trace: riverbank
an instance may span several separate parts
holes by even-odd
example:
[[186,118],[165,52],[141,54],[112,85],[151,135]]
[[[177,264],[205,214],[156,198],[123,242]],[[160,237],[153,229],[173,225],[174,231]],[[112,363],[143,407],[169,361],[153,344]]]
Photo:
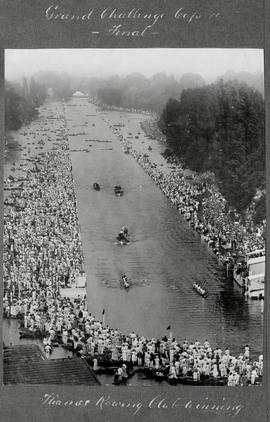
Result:
[[[70,154],[70,144],[67,138],[64,110],[58,107],[58,114],[53,106],[51,110],[56,117],[48,119],[45,126],[50,122],[50,130],[55,137],[51,150],[44,154],[40,152],[38,157],[31,157],[26,170],[26,179],[23,183],[23,190],[16,193],[14,200],[24,201],[23,209],[18,210],[10,205],[5,211],[5,228],[4,311],[6,316],[22,317],[22,331],[27,335],[41,335],[47,356],[56,344],[79,355],[99,360],[107,356],[107,360],[113,363],[118,362],[122,365],[130,362],[139,366],[162,371],[168,370],[168,377],[175,379],[179,376],[195,374],[198,382],[199,373],[216,378],[220,377],[219,360],[224,359],[227,374],[241,366],[244,375],[251,380],[251,375],[254,370],[259,378],[259,366],[254,369],[250,362],[249,349],[236,359],[229,351],[211,348],[210,343],[205,341],[192,343],[176,341],[172,336],[165,336],[160,340],[142,336],[133,332],[125,335],[118,330],[110,327],[91,314],[89,304],[95,298],[80,298],[75,301],[59,296],[59,290],[61,286],[67,287],[83,268],[84,260],[81,241],[81,230],[79,221]],[[47,137],[49,132],[41,128],[34,136],[40,136],[42,129]],[[18,183],[15,177],[9,184]],[[57,122],[56,126],[51,124],[53,119]],[[87,271],[87,278],[91,279],[91,274]],[[15,236],[10,234],[15,227]],[[87,151],[81,151],[85,156]],[[202,353],[204,358],[200,359]]]
[[[145,130],[147,139],[141,139],[140,133],[127,133],[124,126],[116,125],[112,128],[125,149],[129,151],[134,158],[158,185],[162,191],[177,208],[192,229],[199,234],[210,250],[217,256],[218,260],[228,268],[232,269],[238,258],[253,250],[265,248],[264,240],[255,228],[253,232],[248,232],[245,227],[235,220],[230,219],[230,214],[226,210],[226,202],[220,193],[217,187],[211,180],[210,174],[199,175],[183,168],[177,159],[163,157],[164,147],[157,145],[155,122],[151,119],[152,124],[148,124],[143,120],[140,125]],[[104,119],[111,128],[111,122],[106,119],[106,113]],[[164,138],[161,143],[164,144]]]

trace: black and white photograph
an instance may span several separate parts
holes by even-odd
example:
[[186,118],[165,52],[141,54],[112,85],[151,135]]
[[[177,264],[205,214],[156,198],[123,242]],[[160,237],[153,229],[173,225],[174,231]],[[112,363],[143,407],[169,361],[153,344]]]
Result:
[[263,349],[266,221],[265,119],[264,98],[264,50],[237,48],[119,48],[55,49],[5,49],[4,221],[3,230],[3,384],[45,384],[110,386],[113,390],[135,386],[150,389],[158,385],[161,392],[182,386],[261,387],[263,380]]

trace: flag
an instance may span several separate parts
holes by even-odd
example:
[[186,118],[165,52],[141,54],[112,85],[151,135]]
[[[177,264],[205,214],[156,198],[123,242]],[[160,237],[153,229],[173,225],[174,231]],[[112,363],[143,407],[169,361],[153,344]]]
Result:
[[103,316],[105,313],[105,309],[103,309],[102,314]]
[[167,328],[167,330],[170,330],[171,328],[170,324]]

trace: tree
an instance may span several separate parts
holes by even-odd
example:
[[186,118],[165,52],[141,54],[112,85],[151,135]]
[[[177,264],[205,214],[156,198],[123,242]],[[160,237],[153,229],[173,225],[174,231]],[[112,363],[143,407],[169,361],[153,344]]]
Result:
[[22,98],[9,83],[6,85],[5,94],[5,126],[6,130],[18,130],[21,126],[23,122],[22,116],[22,112],[21,108]]
[[225,82],[219,79],[218,83],[191,89],[187,89],[182,92],[180,100],[170,99],[165,106],[158,125],[165,135],[169,146],[180,159],[185,166],[198,172],[210,171],[214,173],[221,192],[230,206],[241,212],[245,210],[251,202],[257,188],[263,184],[265,179],[264,113],[264,104],[262,95],[258,92],[244,84],[237,82]]
[[29,84],[25,78],[22,82],[22,85],[6,82],[5,89],[5,130],[18,130],[23,124],[28,122],[32,120],[37,117],[38,113],[38,107],[44,102],[46,95],[44,88],[31,79]]

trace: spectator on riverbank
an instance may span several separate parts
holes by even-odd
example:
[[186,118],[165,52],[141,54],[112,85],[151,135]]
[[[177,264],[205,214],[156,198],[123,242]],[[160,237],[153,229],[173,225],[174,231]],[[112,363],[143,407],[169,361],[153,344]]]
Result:
[[[174,171],[168,173],[161,167],[150,161],[149,154],[136,151],[129,141],[122,136],[117,128],[115,131],[125,148],[128,147],[131,154],[142,167],[159,186],[162,191],[177,208],[179,212],[185,219],[193,230],[200,234],[201,238],[216,255],[219,261],[226,265],[233,261],[232,252],[235,255],[243,255],[256,249],[262,249],[266,246],[262,235],[263,227],[255,227],[249,232],[245,226],[241,225],[238,220],[232,220],[229,214],[226,210],[226,202],[215,185],[211,184],[205,182],[204,176],[193,173],[187,178],[184,173],[184,169],[178,161],[173,160],[170,156],[170,163],[174,163]],[[147,127],[147,135],[151,136],[155,139],[155,125],[146,124],[142,126],[145,130]]]
[[[197,339],[194,344],[165,337],[161,340],[146,338],[133,332],[125,335],[110,327],[104,325],[87,310],[86,298],[71,299],[59,296],[60,288],[72,286],[83,267],[83,256],[68,144],[65,134],[65,120],[62,114],[58,119],[62,119],[62,126],[59,130],[55,148],[42,156],[34,170],[28,170],[21,193],[24,203],[23,209],[17,209],[10,206],[5,210],[4,221],[4,313],[6,317],[20,317],[22,325],[26,332],[44,339],[44,348],[48,356],[55,345],[61,344],[75,355],[88,357],[96,363],[106,361],[128,365],[143,366],[149,369],[167,370],[173,379],[177,376],[192,376],[198,380],[210,376],[217,378],[223,374],[224,378],[233,371],[245,374],[250,381],[252,370],[250,356],[246,353],[236,358],[229,353],[218,348],[214,350],[206,340],[202,345]],[[211,223],[205,226],[199,215],[199,198],[205,191],[206,187],[194,176],[191,183],[187,182],[181,167],[174,173],[164,174],[161,169],[150,162],[149,158],[133,149],[131,153],[170,199],[193,228],[204,236],[213,250],[218,252],[221,235]],[[252,364],[262,375],[262,360]]]

